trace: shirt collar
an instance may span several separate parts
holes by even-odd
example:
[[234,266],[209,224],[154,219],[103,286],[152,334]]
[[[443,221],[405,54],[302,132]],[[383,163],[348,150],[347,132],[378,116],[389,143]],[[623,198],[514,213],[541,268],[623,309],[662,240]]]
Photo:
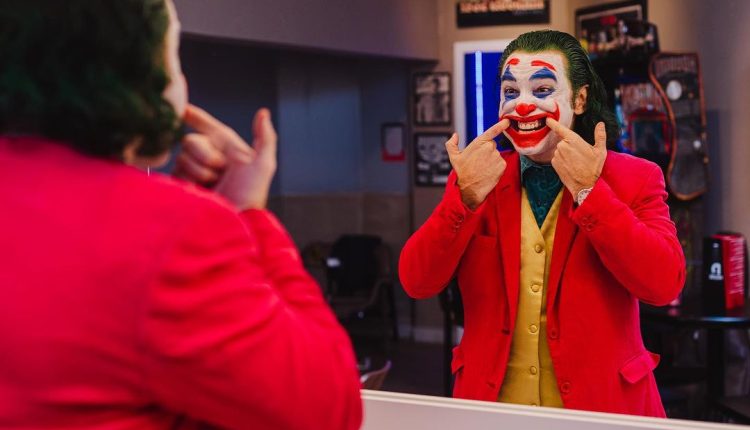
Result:
[[556,178],[559,182],[559,177],[551,164],[544,164],[538,163],[523,155],[520,155],[520,164],[521,182],[524,187],[530,179],[533,183],[537,183],[542,178]]
[[552,168],[551,164],[540,164],[535,162],[529,158],[524,155],[520,155],[520,164],[521,176],[523,177],[525,173],[528,169],[533,167],[539,169]]

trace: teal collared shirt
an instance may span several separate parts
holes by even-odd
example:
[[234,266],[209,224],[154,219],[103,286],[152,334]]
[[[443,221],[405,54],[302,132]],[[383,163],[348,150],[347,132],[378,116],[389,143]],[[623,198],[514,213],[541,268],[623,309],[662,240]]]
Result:
[[562,187],[562,183],[557,173],[551,165],[544,165],[536,163],[522,154],[520,160],[521,181],[526,190],[530,205],[538,226],[541,227],[554,201]]

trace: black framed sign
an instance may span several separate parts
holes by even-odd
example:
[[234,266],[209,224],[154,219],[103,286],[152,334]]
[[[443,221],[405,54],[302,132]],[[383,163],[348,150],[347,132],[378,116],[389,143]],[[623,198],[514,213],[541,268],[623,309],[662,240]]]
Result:
[[456,6],[457,26],[460,28],[486,26],[528,24],[541,24],[550,22],[550,0],[457,0]]
[[419,73],[414,75],[413,94],[414,115],[415,125],[420,126],[451,126],[451,75],[447,72],[435,72],[433,73]]
[[[626,0],[589,7],[577,9],[575,13],[576,37],[580,40],[597,40],[602,37],[600,33],[605,32],[616,27],[618,22],[626,20],[635,21],[648,21],[647,8],[647,0]],[[605,39],[610,35],[604,35]]]
[[414,171],[415,185],[420,186],[444,186],[447,182],[448,176],[451,170],[451,166],[447,152],[445,148],[445,143],[452,135],[445,133],[417,133],[414,137]]

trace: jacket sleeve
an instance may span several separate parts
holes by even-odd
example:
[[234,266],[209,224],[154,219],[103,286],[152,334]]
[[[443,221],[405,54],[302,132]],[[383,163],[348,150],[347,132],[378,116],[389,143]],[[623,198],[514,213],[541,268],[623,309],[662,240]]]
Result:
[[620,200],[602,177],[582,204],[573,213],[573,220],[582,230],[592,244],[606,269],[626,288],[641,301],[656,305],[666,305],[678,295],[685,282],[685,259],[666,202],[667,195],[661,169],[651,164],[652,169],[644,175],[646,179],[640,191],[630,205]]
[[451,172],[443,198],[426,222],[410,237],[402,250],[399,261],[399,276],[402,284],[408,295],[414,298],[426,298],[436,295],[449,283],[470,240],[478,225],[481,214],[486,206],[486,201],[472,211],[462,202],[455,172]]
[[153,398],[170,409],[221,427],[241,429],[300,429],[304,428],[355,429],[361,424],[362,411],[355,357],[348,337],[327,306],[317,285],[305,271],[298,253],[286,232],[269,212],[250,210],[238,215],[229,208],[214,204],[199,209],[174,241],[174,245],[162,258],[146,305],[143,332],[147,377]]

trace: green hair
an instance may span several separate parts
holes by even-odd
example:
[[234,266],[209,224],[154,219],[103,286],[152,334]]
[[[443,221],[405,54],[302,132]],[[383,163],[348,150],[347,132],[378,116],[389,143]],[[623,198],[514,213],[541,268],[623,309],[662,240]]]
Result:
[[179,121],[173,108],[162,96],[169,81],[165,68],[165,37],[170,22],[165,0],[3,0],[0,4],[0,133],[31,133],[62,141],[88,154],[111,158],[121,157],[125,146],[134,141],[141,142],[138,153],[146,156],[160,154],[169,149],[176,136]]
[[606,130],[608,147],[612,148],[619,135],[620,130],[614,115],[607,105],[607,94],[602,81],[596,73],[585,51],[574,37],[566,33],[550,30],[543,30],[524,33],[511,42],[504,51],[500,64],[498,76],[502,74],[506,62],[514,51],[523,51],[531,53],[549,50],[561,51],[568,63],[568,77],[573,89],[573,99],[581,87],[588,86],[586,109],[583,114],[575,116],[573,130],[588,142],[594,144],[594,128],[598,122],[604,122]]

